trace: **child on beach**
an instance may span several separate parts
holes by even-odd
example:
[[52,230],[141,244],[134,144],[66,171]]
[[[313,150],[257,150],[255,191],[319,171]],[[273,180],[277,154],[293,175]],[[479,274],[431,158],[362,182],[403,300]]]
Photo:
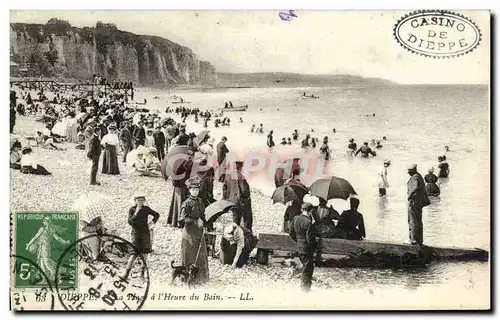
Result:
[[153,130],[150,128],[147,129],[147,134],[146,138],[145,145],[147,148],[151,148],[155,146],[154,141]]

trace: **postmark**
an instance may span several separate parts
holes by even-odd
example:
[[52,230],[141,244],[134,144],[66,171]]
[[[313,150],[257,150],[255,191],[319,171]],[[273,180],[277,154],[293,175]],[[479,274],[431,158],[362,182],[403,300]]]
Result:
[[[59,258],[66,247],[78,239],[78,213],[74,212],[19,212],[15,214],[15,257],[25,257],[25,260],[16,258],[14,262],[19,271],[15,274],[14,283],[15,288],[39,288],[54,287],[55,274],[56,270],[56,262]],[[64,269],[65,276],[58,285],[65,288],[74,287],[76,283],[77,265],[76,256],[67,259],[68,264]],[[26,257],[35,263],[30,263],[26,262]]]
[[[44,271],[40,268],[36,262],[26,257],[11,255],[11,260],[14,260],[12,274],[16,277],[27,278],[28,274],[34,270],[36,270],[38,275],[46,280],[47,284],[45,287],[32,289],[27,288],[15,289],[10,293],[11,303],[11,309],[15,311],[42,310],[54,310],[54,301],[55,301],[53,288],[47,278],[47,276]],[[30,267],[23,270],[20,267],[28,265]],[[36,309],[32,307],[36,305]]]
[[[106,234],[91,234],[80,239],[66,248],[57,263],[55,287],[58,299],[65,309],[77,311],[82,310],[90,311],[101,310],[110,310],[133,311],[139,310],[143,307],[148,295],[150,283],[149,272],[146,261],[143,255],[137,253],[134,245],[128,241],[118,236]],[[67,264],[67,260],[76,255],[80,266],[78,276],[78,291],[71,288],[62,288],[57,285],[64,276],[62,271]],[[136,257],[128,276],[125,276],[131,255]],[[96,256],[91,254],[96,249],[100,253]]]
[[460,14],[449,11],[439,10],[423,10],[413,12],[404,16],[395,24],[394,31],[395,38],[400,45],[409,51],[415,54],[433,58],[448,58],[460,56],[470,53],[481,44],[481,32],[477,25],[470,19]]

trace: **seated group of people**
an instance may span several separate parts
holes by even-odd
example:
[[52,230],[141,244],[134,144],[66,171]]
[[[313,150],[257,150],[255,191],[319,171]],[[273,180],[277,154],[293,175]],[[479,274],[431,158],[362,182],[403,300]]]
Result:
[[[314,234],[318,237],[325,238],[338,238],[352,240],[360,240],[366,237],[363,215],[357,211],[360,202],[358,198],[350,197],[350,209],[345,211],[340,214],[334,209],[331,207],[327,207],[327,202],[323,199],[319,198],[319,205],[313,209],[312,215],[313,219]],[[287,207],[283,229],[283,231],[289,233],[290,231],[290,224],[293,222],[293,218],[300,213],[301,203],[297,201],[293,201],[291,205]]]
[[10,168],[17,170],[19,170],[23,173],[27,174],[44,175],[49,175],[51,174],[44,166],[40,165],[32,153],[33,152],[32,148],[28,146],[23,148],[20,142],[16,140],[12,145],[10,152]]

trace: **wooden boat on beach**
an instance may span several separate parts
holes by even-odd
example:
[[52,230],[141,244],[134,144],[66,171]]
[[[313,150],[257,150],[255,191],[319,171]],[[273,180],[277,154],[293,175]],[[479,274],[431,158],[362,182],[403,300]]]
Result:
[[[424,266],[433,261],[439,260],[454,261],[488,261],[489,257],[489,252],[483,249],[475,248],[441,247],[425,246],[366,240],[354,240],[321,238],[317,238],[318,242],[318,249],[324,256],[329,255],[334,257],[326,261],[325,266],[338,267],[361,267],[384,268],[397,268],[420,267]],[[288,234],[278,234],[260,233],[257,245],[257,262],[263,264],[267,264],[271,254],[275,257],[289,257],[294,256],[297,244],[290,238]]]
[[174,101],[172,102],[168,102],[166,103],[177,104],[188,104],[192,102],[188,101]]
[[247,110],[248,109],[248,105],[245,105],[243,106],[223,108],[219,108],[218,111],[231,112],[243,112]]
[[321,97],[317,96],[301,96],[301,99],[318,99]]

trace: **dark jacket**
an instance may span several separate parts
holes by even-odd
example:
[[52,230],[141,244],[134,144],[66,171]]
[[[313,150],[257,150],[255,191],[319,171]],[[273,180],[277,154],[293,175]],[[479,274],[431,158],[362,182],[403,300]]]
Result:
[[337,226],[344,234],[343,238],[351,240],[358,240],[362,238],[366,237],[365,227],[364,224],[364,220],[362,214],[356,211],[350,209],[343,212],[340,216],[339,221]]
[[377,154],[373,151],[372,151],[370,147],[365,145],[363,145],[356,151],[355,156],[359,153],[361,152],[362,156],[363,157],[367,157],[371,154],[373,156],[375,156]]
[[146,229],[150,229],[148,227],[148,221],[149,215],[153,215],[153,222],[155,223],[157,222],[159,218],[159,214],[158,213],[147,206],[143,206],[140,210],[136,217],[133,220],[132,217],[135,212],[137,205],[133,206],[129,209],[129,214],[128,223],[137,231],[142,231]]
[[314,226],[316,235],[319,237],[328,237],[335,228],[335,224],[333,220],[339,220],[340,216],[337,211],[330,207],[322,206],[318,206],[314,212],[313,211],[313,216],[315,221]]
[[235,179],[233,178],[231,173],[225,174],[225,180],[223,186],[223,199],[227,200],[239,205],[246,205],[250,200],[250,188],[248,183],[241,173],[237,171]]
[[188,143],[190,139],[189,135],[183,132],[181,132],[178,137],[177,144],[180,145],[188,145]]
[[144,127],[140,128],[141,127],[136,127],[133,132],[133,138],[135,142],[145,141],[146,137],[146,133]]
[[122,145],[126,146],[130,146],[132,143],[132,137],[130,131],[127,127],[123,127],[121,131],[119,137],[122,144]]
[[316,247],[316,239],[313,233],[312,221],[311,217],[301,214],[294,218],[290,226],[290,236],[293,240],[297,242],[297,252],[302,254],[306,254],[313,255]]
[[411,176],[407,183],[409,205],[412,207],[423,208],[425,205],[425,198],[427,197],[425,191],[425,184],[424,180],[420,174],[417,172]]
[[290,226],[293,222],[293,219],[297,216],[301,214],[301,210],[302,200],[293,200],[292,203],[285,208],[285,212],[284,217],[282,231],[283,232],[289,233],[290,231]]
[[166,142],[165,136],[163,132],[159,131],[160,132],[154,132],[153,134],[154,142],[155,146],[164,146]]
[[100,138],[94,134],[91,139],[89,145],[89,149],[87,155],[88,158],[94,161],[98,161],[101,154],[101,147]]
[[222,141],[218,143],[217,148],[217,157],[218,163],[220,166],[223,162],[226,156],[226,155],[229,151],[224,142],[223,143]]

